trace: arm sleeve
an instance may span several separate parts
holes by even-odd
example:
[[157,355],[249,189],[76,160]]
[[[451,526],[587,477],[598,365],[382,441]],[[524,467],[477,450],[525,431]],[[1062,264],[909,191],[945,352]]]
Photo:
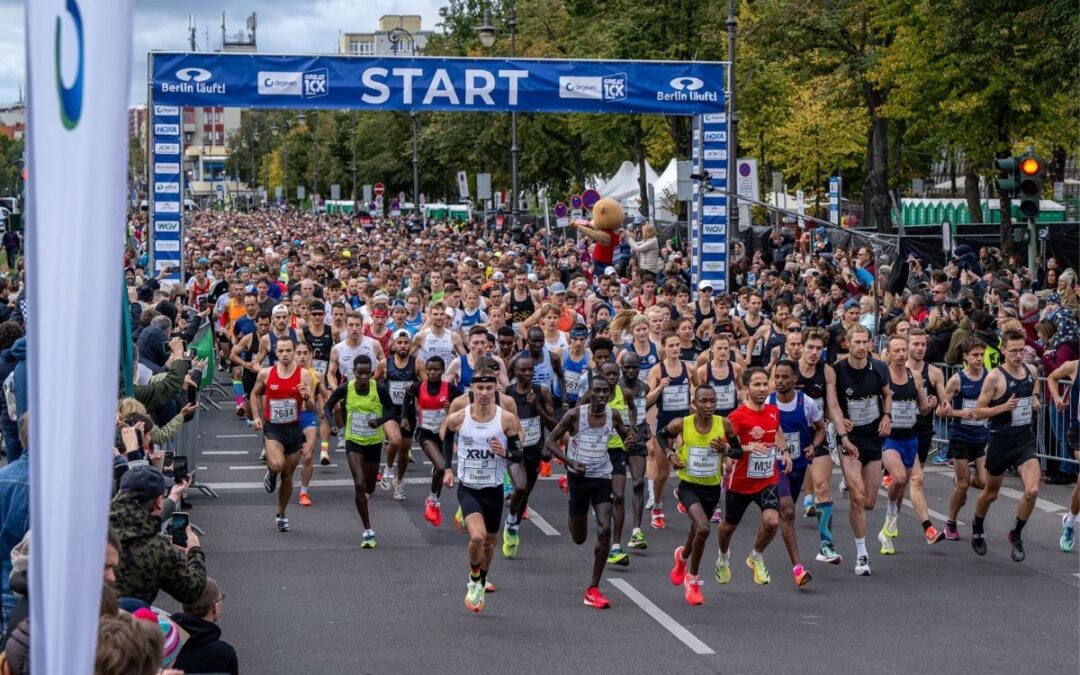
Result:
[[449,468],[452,466],[452,462],[454,451],[454,441],[456,437],[456,432],[448,428],[447,428],[444,435],[442,445],[444,464],[444,468]]

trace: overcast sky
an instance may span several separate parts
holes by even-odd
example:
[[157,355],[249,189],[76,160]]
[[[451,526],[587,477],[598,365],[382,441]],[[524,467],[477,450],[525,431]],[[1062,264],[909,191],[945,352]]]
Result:
[[[336,52],[339,32],[366,32],[375,30],[379,17],[388,14],[420,14],[424,30],[435,30],[443,0],[308,0],[301,2],[290,0],[135,0],[133,47],[133,70],[130,104],[146,103],[146,53],[152,49],[186,51],[188,47],[188,14],[195,14],[198,28],[198,50],[206,50],[207,30],[212,50],[221,42],[220,15],[225,11],[227,32],[232,35],[245,27],[245,19],[254,11],[258,14],[257,45],[260,52],[275,53]],[[17,101],[20,84],[25,87],[25,26],[23,14],[23,0],[0,0],[0,105]]]

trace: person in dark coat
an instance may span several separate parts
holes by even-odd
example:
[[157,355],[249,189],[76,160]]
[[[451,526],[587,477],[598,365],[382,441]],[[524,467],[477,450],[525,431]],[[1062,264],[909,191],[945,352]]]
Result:
[[203,592],[196,602],[183,605],[183,612],[173,614],[171,618],[178,626],[188,633],[188,639],[184,644],[173,667],[189,675],[203,673],[228,673],[232,675],[238,675],[238,659],[234,648],[227,642],[221,639],[222,631],[216,623],[222,612],[222,604],[225,597],[216,581],[208,576]]

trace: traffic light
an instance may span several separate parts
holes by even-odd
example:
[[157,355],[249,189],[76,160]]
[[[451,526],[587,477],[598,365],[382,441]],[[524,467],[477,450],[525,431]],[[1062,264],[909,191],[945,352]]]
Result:
[[1020,200],[1019,210],[1022,215],[1029,219],[1035,219],[1039,214],[1041,197],[1046,176],[1047,166],[1045,160],[1030,152],[1017,158],[1019,171],[1019,190],[1017,194]]
[[1016,196],[1019,182],[1019,158],[1013,157],[1006,157],[994,159],[994,167],[1000,174],[996,181],[997,190],[1000,196],[1007,198],[1011,198]]

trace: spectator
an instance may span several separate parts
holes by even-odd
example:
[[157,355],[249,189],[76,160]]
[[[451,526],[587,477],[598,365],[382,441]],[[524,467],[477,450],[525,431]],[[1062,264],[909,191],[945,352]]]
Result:
[[[23,334],[22,327],[17,323],[10,320],[0,324],[0,383],[4,382],[13,372],[18,362],[12,352],[13,345]],[[0,430],[3,434],[4,445],[7,456],[9,462],[15,461],[20,456],[22,450],[19,440],[18,427],[14,418],[15,409],[11,410],[9,415],[7,396],[0,396]]]
[[205,557],[196,534],[189,528],[187,534],[189,545],[185,548],[174,545],[159,534],[166,490],[174,484],[157,469],[150,466],[135,466],[128,470],[121,479],[119,492],[112,502],[110,523],[117,530],[123,549],[116,570],[116,588],[120,595],[136,598],[151,605],[160,591],[164,591],[181,603],[194,602],[200,597],[206,582]]
[[1038,337],[1035,330],[1035,326],[1038,322],[1040,318],[1039,305],[1039,298],[1032,292],[1022,294],[1019,301],[1019,317],[1029,343],[1035,341]]
[[654,276],[659,274],[660,269],[659,256],[659,246],[655,227],[651,223],[645,222],[641,230],[641,240],[637,241],[628,231],[626,239],[637,260],[637,266],[639,270],[651,272]]
[[29,505],[30,501],[29,481],[28,430],[29,416],[25,413],[19,421],[20,440],[24,451],[19,458],[0,469],[0,589],[2,589],[2,615],[0,615],[0,627],[6,629],[9,621],[9,616],[18,602],[10,589],[10,576],[12,572],[11,553],[15,546],[24,538],[30,527]]
[[134,618],[131,614],[122,613],[116,616],[102,616],[99,622],[97,648],[94,671],[95,675],[155,675],[161,666],[164,640],[157,623]]
[[[11,376],[12,380],[12,390],[15,400],[15,419],[21,418],[28,408],[28,393],[26,365],[27,351],[27,341],[25,336],[17,339],[10,348],[10,355],[16,362]],[[10,417],[10,401],[8,401],[9,412]],[[5,395],[8,389],[5,384]]]
[[183,612],[172,615],[173,621],[189,635],[175,663],[175,667],[187,673],[229,673],[233,675],[238,674],[238,662],[235,650],[229,643],[221,639],[221,629],[216,623],[221,615],[223,602],[225,597],[214,578],[208,578],[203,592],[197,602],[183,605]]

